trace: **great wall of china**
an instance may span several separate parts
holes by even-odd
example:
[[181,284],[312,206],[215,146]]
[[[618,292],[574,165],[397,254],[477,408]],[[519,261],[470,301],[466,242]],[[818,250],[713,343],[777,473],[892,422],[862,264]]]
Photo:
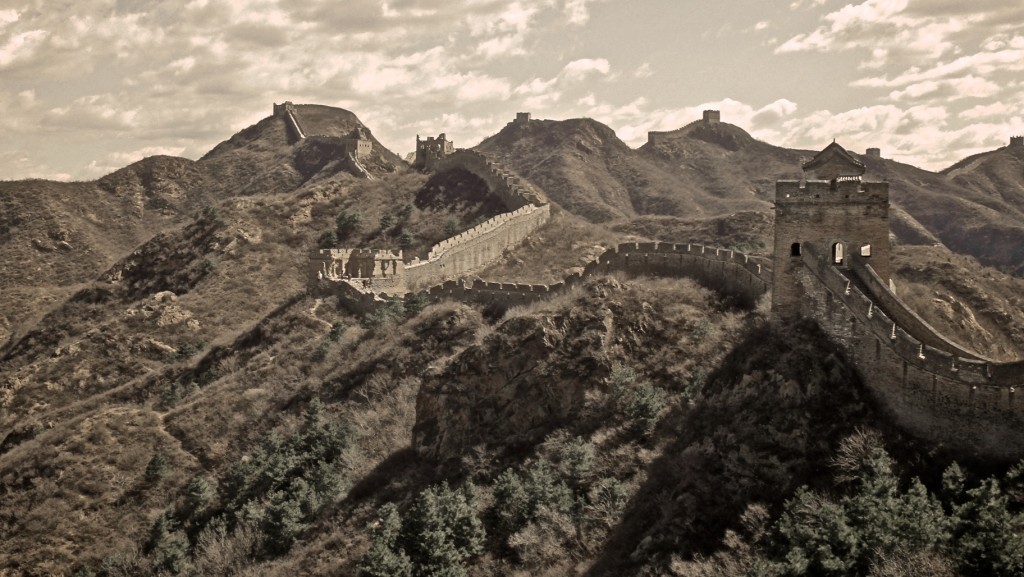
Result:
[[[927,324],[902,301],[884,280],[889,277],[888,184],[861,182],[864,167],[834,142],[804,167],[809,176],[806,182],[778,181],[776,195],[776,240],[773,260],[697,244],[625,243],[609,250],[561,282],[542,285],[463,280],[466,275],[481,269],[548,221],[548,207],[541,194],[487,156],[467,149],[427,156],[424,168],[440,172],[459,168],[477,174],[511,211],[434,246],[426,260],[404,263],[401,253],[352,249],[316,252],[310,260],[311,287],[319,294],[335,294],[342,305],[364,314],[391,300],[420,296],[432,301],[449,299],[508,308],[548,298],[592,276],[618,271],[634,275],[690,277],[749,308],[770,291],[773,319],[802,316],[816,320],[851,360],[867,386],[896,421],[912,433],[958,451],[1007,459],[1024,457],[1024,400],[1016,398],[1016,389],[1024,384],[1024,362],[995,362],[949,340]],[[429,144],[444,146],[444,135]]]

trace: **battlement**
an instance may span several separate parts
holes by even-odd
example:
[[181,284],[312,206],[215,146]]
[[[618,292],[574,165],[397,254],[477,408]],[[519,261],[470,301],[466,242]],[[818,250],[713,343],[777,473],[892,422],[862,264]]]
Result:
[[1009,146],[1014,147],[1024,146],[1024,136],[1011,136]]
[[720,111],[716,110],[704,110],[703,113],[702,119],[705,124],[715,124],[720,122],[721,118]]
[[294,104],[290,101],[286,101],[281,104],[273,103],[273,116],[277,117],[281,117],[285,116],[289,112],[294,112]]
[[841,176],[831,180],[809,180],[805,181],[791,180],[781,180],[776,182],[776,205],[797,204],[866,203],[888,203],[889,197],[889,182],[864,182],[860,176]]
[[454,143],[446,138],[446,134],[442,133],[437,137],[428,137],[424,140],[421,140],[419,135],[416,136],[416,148],[414,166],[421,169],[433,169],[436,163],[455,152]]

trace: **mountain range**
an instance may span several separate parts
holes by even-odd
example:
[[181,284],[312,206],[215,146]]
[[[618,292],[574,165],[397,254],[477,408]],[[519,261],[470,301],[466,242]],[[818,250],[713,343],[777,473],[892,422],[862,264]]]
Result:
[[[472,551],[468,575],[621,575],[672,569],[717,551],[755,498],[775,513],[800,485],[830,487],[824,465],[859,428],[872,428],[907,469],[933,483],[952,460],[970,461],[904,435],[866,398],[850,365],[823,352],[813,327],[766,328],[764,311],[738,311],[691,282],[607,277],[541,304],[500,312],[451,302],[364,317],[306,291],[306,256],[317,246],[396,248],[405,241],[411,254],[503,211],[481,180],[468,173],[433,175],[414,170],[380,143],[354,113],[326,106],[299,105],[296,114],[306,134],[343,139],[358,127],[367,131],[373,147],[356,172],[328,139],[296,140],[282,116],[270,116],[234,135],[198,160],[152,156],[91,182],[1,181],[0,200],[0,559],[9,575],[104,574],[355,574],[366,565],[388,502],[411,516],[431,487],[476,486],[489,541]],[[816,152],[775,147],[726,122],[696,121],[633,150],[597,120],[514,122],[475,146],[541,190],[553,208],[550,222],[478,275],[499,282],[556,282],[617,242],[649,240],[704,243],[771,257],[774,180],[802,178],[800,166]],[[890,182],[894,280],[900,295],[937,329],[995,359],[1018,359],[1024,347],[1024,146],[1009,146],[966,159],[937,173],[865,153],[866,179]],[[563,510],[553,501],[511,525],[488,518],[513,477],[577,499]],[[445,455],[418,455],[413,430],[439,418],[459,395],[488,407],[493,419],[486,436],[470,417],[451,411]],[[774,437],[760,438],[763,411],[787,413],[771,425]],[[711,488],[727,482],[744,497],[715,495]],[[846,417],[833,422],[810,410],[827,406]],[[976,463],[978,474],[1005,471],[1006,464]],[[728,438],[721,423],[732,414],[739,432]],[[759,390],[765,408],[742,404]],[[789,348],[773,358],[767,348],[781,341]]]

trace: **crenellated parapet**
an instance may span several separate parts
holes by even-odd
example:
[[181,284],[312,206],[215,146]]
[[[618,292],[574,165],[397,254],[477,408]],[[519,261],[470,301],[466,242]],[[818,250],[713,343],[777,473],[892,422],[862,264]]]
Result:
[[529,204],[541,205],[547,202],[540,193],[523,179],[502,165],[493,157],[477,151],[465,149],[458,149],[437,162],[434,166],[433,170],[438,173],[454,169],[460,169],[471,173],[485,181],[492,193],[499,197],[510,210],[514,210]]
[[[908,320],[915,316],[881,281],[868,264],[861,271],[874,275],[874,282],[862,289],[813,247],[807,247],[801,259],[806,265],[801,280],[805,293],[802,309],[803,314],[815,319],[842,347],[863,377],[865,383],[882,401],[895,420],[916,434],[964,451],[1003,458],[1020,458],[1024,451],[1024,399],[1018,399],[1018,389],[1024,385],[1024,362],[995,362],[950,341],[922,321]],[[891,298],[881,305],[880,296],[887,293]]]
[[347,281],[370,292],[380,292],[390,294],[403,294],[406,288],[405,267],[402,251],[397,251],[370,249],[355,249],[338,248],[314,250],[309,259],[308,272],[311,286],[329,286],[340,281]]
[[[703,285],[733,298],[742,306],[753,307],[758,299],[769,290],[771,275],[770,261],[731,250],[692,243],[636,242],[621,244],[606,251],[585,266],[582,271],[572,273],[559,282],[548,284],[503,283],[472,280],[451,279],[404,295],[405,299],[417,296],[433,301],[448,300],[498,306],[504,308],[532,303],[546,299],[582,282],[587,278],[617,272],[638,276],[656,276],[676,278],[691,278]],[[368,301],[364,295],[349,307],[360,311]]]
[[[355,257],[345,256],[327,259],[326,251],[320,251],[313,260],[311,281],[322,290],[336,280],[360,279],[367,290],[399,295],[455,279],[481,270],[500,258],[504,251],[517,245],[550,219],[550,205],[539,202],[540,195],[523,184],[519,178],[482,154],[472,151],[457,151],[443,160],[440,170],[461,168],[478,175],[486,182],[490,190],[509,207],[510,212],[500,214],[468,230],[464,231],[433,246],[425,259],[415,258],[403,263],[401,253],[396,256],[379,256],[369,270],[378,270],[372,267],[390,266],[392,270],[389,276],[374,275],[368,276],[361,272],[356,276],[349,272],[351,265],[345,265],[343,276],[332,274],[332,265],[337,268],[337,263]],[[339,251],[352,251],[356,249],[335,249]],[[380,264],[385,261],[391,265]]]

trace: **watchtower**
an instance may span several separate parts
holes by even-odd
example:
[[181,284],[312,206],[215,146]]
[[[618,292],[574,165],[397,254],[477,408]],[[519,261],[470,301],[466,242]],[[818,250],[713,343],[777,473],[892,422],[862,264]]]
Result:
[[1010,136],[1010,142],[1009,146],[1013,147],[1024,146],[1024,136]]
[[423,169],[430,169],[440,160],[453,153],[455,151],[453,142],[447,139],[445,133],[441,133],[437,138],[429,137],[425,140],[421,140],[418,134],[416,138],[416,154],[414,164],[415,167]]
[[720,111],[716,110],[704,110],[702,119],[705,124],[716,124],[720,122],[721,116]]
[[354,158],[358,159],[367,157],[372,150],[372,141],[369,136],[369,132],[365,127],[358,125],[344,140],[344,146],[346,154],[352,154]]
[[796,277],[804,262],[805,247],[811,245],[818,256],[827,257],[832,265],[846,267],[850,258],[865,259],[884,281],[890,278],[890,251],[888,213],[889,205],[889,185],[885,182],[862,182],[865,166],[834,141],[803,166],[804,180],[781,180],[776,182],[772,311],[776,316],[790,316],[799,313],[804,294]]

